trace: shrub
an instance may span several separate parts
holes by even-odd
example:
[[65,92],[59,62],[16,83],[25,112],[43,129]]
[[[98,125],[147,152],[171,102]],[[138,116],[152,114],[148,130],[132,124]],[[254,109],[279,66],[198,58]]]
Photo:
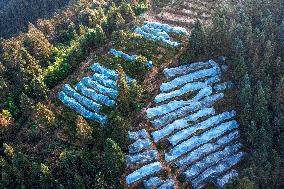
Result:
[[78,67],[79,63],[84,60],[86,56],[90,49],[97,47],[105,42],[106,39],[103,30],[99,27],[97,27],[96,30],[90,29],[83,36],[79,37],[79,39],[73,42],[73,43],[69,48],[64,51],[60,57],[57,57],[55,63],[47,68],[44,73],[44,81],[46,85],[50,88],[54,87],[55,86],[64,79],[74,70]]
[[146,0],[139,0],[139,4],[138,2],[136,5],[135,4],[133,8],[135,13],[137,16],[143,14],[141,13],[145,13],[149,8],[148,1]]
[[123,170],[123,169],[125,162],[125,156],[124,154],[120,148],[112,139],[108,138],[106,142],[105,149],[105,165],[107,169],[109,176],[109,178],[108,176],[110,182],[115,184],[119,183],[119,180],[120,174]]
[[0,113],[0,126],[6,127],[11,124],[12,118],[12,117],[11,113],[7,110],[2,110],[2,113]]
[[55,116],[54,114],[48,107],[41,103],[38,103],[35,108],[35,115],[34,119],[36,124],[46,127],[53,125],[55,122]]

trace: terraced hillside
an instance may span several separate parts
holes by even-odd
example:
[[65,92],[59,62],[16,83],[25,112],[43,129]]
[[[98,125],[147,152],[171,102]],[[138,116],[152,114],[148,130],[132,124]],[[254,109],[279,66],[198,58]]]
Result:
[[[221,187],[231,178],[238,175],[234,168],[244,155],[241,150],[242,146],[238,141],[239,133],[238,128],[239,124],[235,119],[237,113],[233,110],[219,110],[216,106],[224,97],[224,92],[234,86],[231,81],[223,81],[222,76],[227,70],[227,66],[219,64],[212,60],[204,62],[198,62],[162,70],[164,76],[160,83],[159,73],[154,74],[158,77],[151,78],[161,86],[153,90],[160,92],[142,113],[139,117],[145,117],[145,125],[140,119],[132,122],[138,122],[129,133],[130,144],[128,148],[129,154],[126,158],[127,167],[123,183],[126,188],[136,188],[143,184],[145,188],[180,188],[190,184],[195,188],[200,188],[212,181]],[[127,63],[133,67],[139,56],[134,54],[144,54],[138,51],[143,46],[140,42],[138,49],[127,50],[118,45],[114,45],[104,57],[102,63],[96,63],[91,66],[93,75],[80,80],[73,89],[70,84],[65,84],[58,98],[65,104],[87,119],[94,120],[102,124],[107,124],[109,114],[101,110],[106,106],[113,109],[117,102],[118,92],[117,83],[119,76],[116,71],[103,66],[111,67],[112,61],[125,67],[127,72]],[[131,34],[144,40],[153,42],[159,46],[170,47],[176,49],[182,46],[182,42],[171,36],[189,34],[184,28],[153,22],[146,22],[141,27],[137,27]],[[141,64],[151,73],[160,66],[148,56]],[[126,81],[129,85],[134,79],[126,75]],[[221,57],[220,62],[224,61],[225,57]]]
[[[188,29],[191,29],[194,23],[197,19],[201,20],[204,24],[206,24],[210,23],[213,13],[218,9],[216,8],[221,7],[228,1],[220,0],[175,0],[170,3],[157,12],[154,7],[154,8],[153,12],[149,13],[146,17],[151,20],[156,20],[165,23],[171,24],[177,26],[182,26]],[[155,2],[153,0],[152,4],[155,6]]]
[[[134,67],[137,69],[141,68],[143,70],[151,70],[154,66],[152,61],[144,57],[142,62],[137,62],[141,57],[141,55],[132,54],[136,52],[131,52],[132,55],[111,47],[103,59],[101,63],[95,63],[90,66],[92,73],[84,77],[73,87],[69,84],[63,85],[62,89],[59,93],[59,99],[66,105],[87,119],[93,120],[101,124],[106,124],[108,119],[106,114],[102,113],[102,109],[105,107],[112,109],[116,106],[117,102],[116,102],[118,95],[118,83],[119,75],[115,69],[110,69],[103,66],[111,67],[110,62],[107,61],[115,61],[115,67],[119,64],[127,70],[127,65],[130,67]],[[171,27],[169,25],[147,22],[146,21],[142,27],[137,27],[132,34],[136,35],[144,40],[148,40],[158,44],[176,48],[182,44],[169,35],[172,33],[181,34],[188,34],[183,28]],[[135,80],[129,76],[125,76],[129,86]]]
[[186,183],[190,183],[195,188],[200,188],[212,181],[221,188],[230,178],[237,176],[237,172],[233,168],[242,158],[244,154],[241,150],[242,146],[238,141],[239,133],[238,129],[239,123],[235,121],[236,113],[234,110],[225,111],[220,113],[215,107],[218,102],[225,96],[223,92],[234,86],[231,82],[222,81],[222,73],[226,71],[227,66],[221,66],[212,60],[205,62],[198,62],[174,68],[167,68],[163,71],[167,81],[161,84],[160,89],[161,93],[154,98],[155,105],[145,111],[146,116],[150,122],[148,128],[129,133],[129,139],[134,142],[129,146],[129,155],[127,158],[128,167],[133,171],[126,176],[126,183],[131,187],[136,188],[136,186],[143,183],[145,188],[179,188]]

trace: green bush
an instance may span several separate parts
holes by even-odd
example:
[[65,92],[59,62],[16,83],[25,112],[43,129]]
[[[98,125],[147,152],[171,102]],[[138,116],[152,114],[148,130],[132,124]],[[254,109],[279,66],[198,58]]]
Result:
[[69,48],[64,51],[60,57],[57,57],[55,63],[47,68],[44,73],[44,81],[46,85],[50,88],[54,87],[55,86],[60,82],[66,78],[67,78],[70,73],[77,68],[80,62],[84,60],[91,48],[92,49],[98,47],[104,43],[106,39],[103,30],[99,27],[98,26],[95,30],[91,29],[90,29],[82,36],[77,39]]

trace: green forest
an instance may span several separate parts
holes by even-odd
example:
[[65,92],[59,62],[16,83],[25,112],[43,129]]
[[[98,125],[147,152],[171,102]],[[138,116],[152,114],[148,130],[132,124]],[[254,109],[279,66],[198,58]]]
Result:
[[[181,44],[177,48],[163,44],[159,41],[148,40],[134,32],[136,28],[141,26],[149,14],[156,14],[152,7],[162,9],[170,2],[141,0],[40,0],[0,0],[0,165],[1,169],[0,188],[14,189],[19,188],[92,188],[96,189],[145,188],[142,181],[132,186],[127,185],[125,179],[130,172],[140,166],[129,166],[127,162],[131,142],[129,132],[144,128],[149,132],[153,130],[144,112],[153,105],[154,97],[159,94],[159,86],[167,80],[163,75],[163,69],[187,65],[191,63],[224,58],[227,69],[222,79],[232,81],[234,86],[231,90],[224,92],[225,96],[217,106],[216,110],[235,110],[237,114],[236,119],[239,124],[240,136],[239,142],[242,143],[242,151],[247,155],[234,167],[238,172],[238,176],[225,184],[224,189],[284,189],[284,0],[262,0],[228,1],[226,5],[215,9],[210,23],[204,24],[203,19],[195,19],[187,35],[170,33],[169,37]],[[81,79],[92,74],[91,64],[97,63],[116,72],[117,97],[114,107],[104,105],[100,106],[101,113],[107,116],[108,122],[103,124],[85,117],[62,103],[58,96],[65,84],[76,85],[76,91]],[[179,168],[170,163],[164,171],[156,175],[165,179],[171,177],[175,182],[174,188],[196,189],[185,177],[179,175]],[[108,53],[111,47],[130,54],[138,54],[133,62]],[[170,148],[168,143],[163,140],[152,147],[163,154]],[[220,188],[208,180],[202,188],[211,189]],[[152,62],[154,67],[149,67],[145,62]],[[212,1],[204,0],[205,4]],[[109,81],[105,76],[102,80]],[[186,94],[181,97],[189,98]]]

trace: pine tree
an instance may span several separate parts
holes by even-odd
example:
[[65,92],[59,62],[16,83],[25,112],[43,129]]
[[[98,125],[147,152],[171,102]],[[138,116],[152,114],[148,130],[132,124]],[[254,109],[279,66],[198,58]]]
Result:
[[34,123],[38,125],[38,126],[47,127],[52,126],[55,122],[55,116],[53,112],[45,105],[39,102],[39,103],[36,104],[34,111],[34,115],[33,120],[34,118]]
[[284,63],[281,58],[282,57],[277,57],[275,61],[272,64],[271,72],[270,75],[271,75],[273,80],[277,81],[281,79],[282,76],[283,78],[284,74]]
[[238,183],[237,189],[255,189],[255,185],[249,178],[245,177],[239,180],[239,185]]
[[108,34],[109,36],[113,33],[112,32],[117,30],[122,29],[125,23],[125,21],[119,11],[115,4],[113,3],[110,9],[108,14],[106,24],[107,22],[107,28]]
[[250,121],[252,122],[248,125],[248,128],[246,132],[247,141],[248,141],[253,148],[255,148],[256,147],[258,143],[257,144],[258,140],[257,142],[258,133],[257,128],[254,121]]
[[130,89],[130,96],[132,107],[134,110],[138,111],[140,107],[140,102],[142,94],[140,86],[138,85],[136,80],[135,80],[131,82]]
[[98,46],[105,44],[106,39],[106,35],[101,26],[97,25],[95,29],[96,36],[95,37],[95,41]]
[[[278,83],[276,86],[273,97],[273,106],[272,104],[273,110],[274,119],[273,122],[274,122],[273,135],[275,140],[278,145],[275,146],[279,146],[279,149],[284,149],[280,147],[284,147],[284,131],[283,133],[284,127],[284,85],[284,76]],[[282,154],[284,154],[284,152],[281,151]]]
[[126,76],[122,67],[119,65],[117,70],[118,74],[118,81],[117,81],[119,93],[118,94],[117,100],[118,104],[118,108],[122,114],[127,115],[129,113],[130,107],[130,94],[128,84],[126,78]]
[[105,150],[105,165],[109,174],[109,180],[113,182],[114,183],[119,183],[119,181],[120,173],[122,172],[125,162],[125,156],[121,149],[120,148],[112,139],[108,138],[106,141]]
[[256,88],[256,93],[254,99],[254,117],[257,124],[261,127],[268,129],[269,125],[270,125],[269,122],[270,114],[268,108],[268,106],[267,95],[266,95],[261,82],[258,82]]
[[82,116],[78,116],[76,120],[76,126],[77,136],[81,139],[82,139],[83,142],[90,138],[92,134],[93,129],[92,128],[88,123]]
[[36,59],[39,61],[41,66],[46,67],[48,66],[48,62],[53,52],[53,46],[48,40],[43,33],[39,30],[32,24],[30,22],[28,32],[25,37],[24,42],[24,44],[29,53]]
[[241,124],[245,127],[243,128],[247,128],[250,124],[252,119],[252,109],[251,105],[247,103],[241,112],[240,116]]
[[22,93],[20,96],[20,106],[22,114],[27,118],[30,116],[34,108],[34,101],[27,96],[26,94]]
[[42,70],[38,62],[35,58],[30,55],[26,49],[21,49],[21,59],[20,69],[19,71],[20,73],[18,77],[20,77],[17,82],[20,86],[21,89],[22,87],[26,90],[28,90],[30,85],[33,80],[37,78],[42,74]]
[[41,76],[39,77],[38,77],[32,80],[31,84],[32,90],[32,95],[35,99],[40,100],[47,99],[48,93],[49,91],[43,80],[42,76]]
[[235,62],[237,62],[243,58],[244,60],[245,54],[245,48],[243,42],[239,37],[238,35],[238,37],[234,39],[233,44],[233,57],[235,58],[233,58]]
[[252,98],[252,94],[251,83],[250,78],[248,74],[246,74],[243,79],[240,86],[240,92],[239,96],[240,102],[243,107],[247,105],[247,104],[251,104]]
[[114,111],[112,111],[109,116],[109,121],[108,128],[106,129],[108,137],[114,139],[117,143],[122,149],[126,149],[129,141],[128,140],[128,132],[131,128],[131,125],[125,116],[121,115],[120,112]]
[[227,51],[227,48],[230,44],[231,40],[228,32],[229,28],[228,21],[226,17],[226,10],[224,9],[217,11],[213,18],[213,25],[212,29],[213,37],[211,37],[211,47],[213,47],[212,52],[214,52],[217,54],[223,53]]
[[264,67],[267,73],[271,73],[269,71],[271,68],[271,60],[274,60],[274,48],[272,43],[269,39],[266,43],[264,53],[264,63],[265,61]]
[[198,58],[198,56],[203,55],[205,54],[207,49],[206,50],[206,46],[207,40],[206,42],[207,37],[204,29],[200,20],[197,20],[194,25],[194,27],[189,38],[189,48],[188,52],[192,53],[193,59]]
[[134,21],[136,18],[134,11],[133,11],[131,6],[129,5],[131,4],[126,3],[125,0],[123,0],[120,7],[120,11],[122,16],[126,23],[128,23]]
[[247,74],[248,74],[248,70],[247,66],[243,57],[242,56],[236,64],[238,65],[236,65],[234,70],[233,71],[233,77],[236,82],[239,83],[241,82],[243,77]]

